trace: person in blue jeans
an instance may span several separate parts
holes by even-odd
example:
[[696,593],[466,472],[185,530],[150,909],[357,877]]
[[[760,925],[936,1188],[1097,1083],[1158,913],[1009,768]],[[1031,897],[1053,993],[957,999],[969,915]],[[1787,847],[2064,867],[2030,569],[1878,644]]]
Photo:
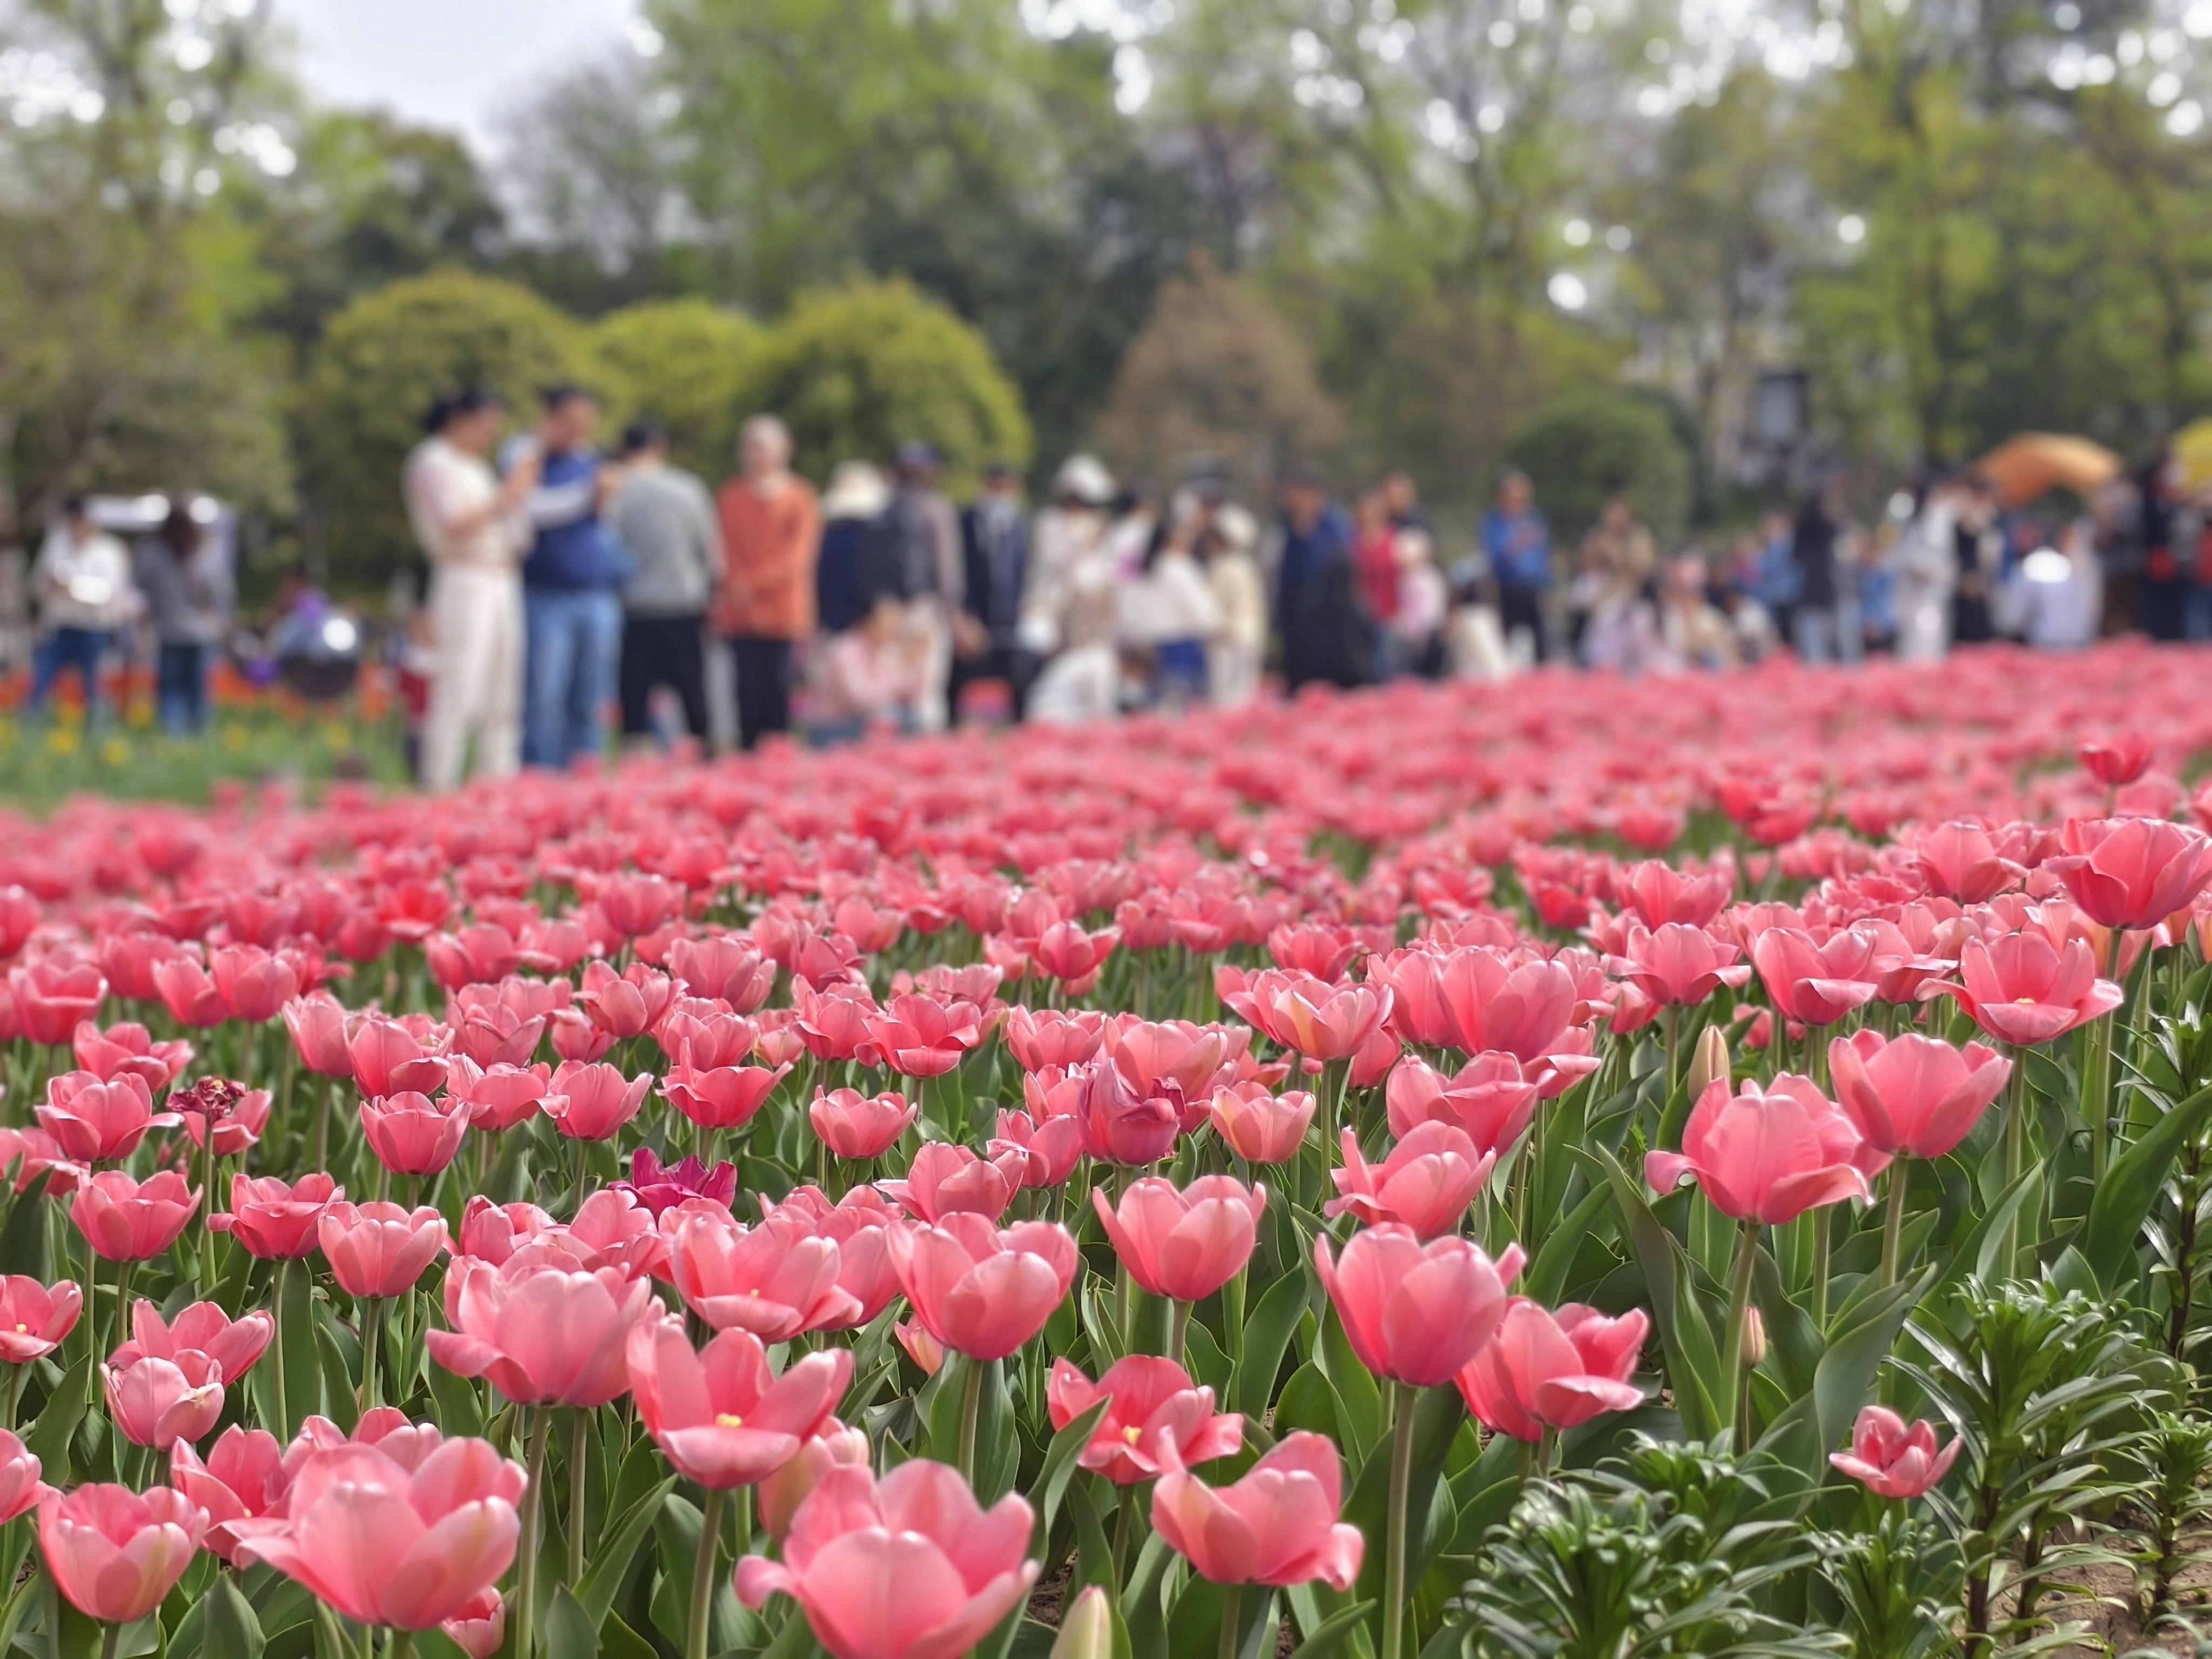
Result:
[[522,760],[528,765],[560,770],[601,749],[604,714],[616,695],[623,623],[620,591],[633,572],[632,560],[601,520],[600,511],[620,482],[617,470],[605,465],[591,445],[600,412],[596,399],[580,387],[563,385],[548,392],[535,442],[542,474],[527,502],[534,543],[522,568],[526,635]]

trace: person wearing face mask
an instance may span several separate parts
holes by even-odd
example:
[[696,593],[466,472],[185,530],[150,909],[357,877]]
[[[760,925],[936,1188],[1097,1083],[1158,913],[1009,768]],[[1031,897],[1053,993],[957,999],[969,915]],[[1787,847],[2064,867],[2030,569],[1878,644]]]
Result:
[[100,708],[100,662],[114,641],[116,631],[131,615],[135,600],[128,556],[118,539],[94,525],[82,496],[71,496],[44,541],[31,573],[44,632],[34,650],[31,710],[41,712],[62,672],[73,669],[79,676],[88,714]]
[[488,460],[505,416],[502,406],[491,393],[473,387],[433,404],[423,438],[404,464],[403,492],[413,531],[431,567],[427,605],[430,674],[422,742],[422,782],[430,790],[445,791],[459,787],[473,738],[477,773],[495,777],[512,775],[520,764],[526,623],[520,565],[532,540],[527,504],[540,479],[540,462],[535,453],[521,456],[501,481]]

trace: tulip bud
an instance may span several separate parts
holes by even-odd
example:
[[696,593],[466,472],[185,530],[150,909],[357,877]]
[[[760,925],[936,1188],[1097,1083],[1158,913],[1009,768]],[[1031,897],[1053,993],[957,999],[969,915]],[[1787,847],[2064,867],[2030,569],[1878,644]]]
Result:
[[1048,1659],[1109,1659],[1113,1651],[1111,1615],[1103,1589],[1094,1584],[1083,1589],[1066,1613]]
[[1698,1040],[1688,1074],[1688,1095],[1692,1101],[1699,1097],[1712,1082],[1729,1079],[1731,1073],[1731,1059],[1724,1030],[1717,1024],[1706,1025]]
[[1745,1327],[1742,1347],[1742,1366],[1747,1372],[1756,1370],[1766,1355],[1767,1343],[1762,1316],[1757,1307],[1747,1307],[1745,1313]]

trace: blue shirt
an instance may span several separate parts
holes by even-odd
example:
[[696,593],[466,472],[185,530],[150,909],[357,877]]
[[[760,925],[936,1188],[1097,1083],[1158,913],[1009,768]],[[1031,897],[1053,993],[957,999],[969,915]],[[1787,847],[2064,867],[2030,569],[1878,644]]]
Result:
[[538,485],[529,499],[529,514],[536,532],[532,549],[521,570],[526,586],[569,591],[611,590],[624,585],[634,573],[634,561],[602,523],[598,512],[599,457],[588,450],[546,453]]
[[1773,539],[1760,551],[1756,597],[1771,611],[1796,605],[1802,589],[1802,573],[1795,556],[1793,540],[1786,533]]
[[1515,515],[1493,507],[1485,516],[1482,542],[1494,576],[1500,586],[1524,590],[1547,589],[1552,581],[1551,550],[1548,524],[1540,510],[1532,507]]

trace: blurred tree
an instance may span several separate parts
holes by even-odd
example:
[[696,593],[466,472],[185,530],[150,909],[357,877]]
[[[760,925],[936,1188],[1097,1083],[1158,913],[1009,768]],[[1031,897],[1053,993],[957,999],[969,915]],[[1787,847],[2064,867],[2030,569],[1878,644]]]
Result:
[[580,326],[530,290],[495,279],[449,269],[398,282],[350,304],[330,322],[297,398],[301,459],[317,520],[313,527],[329,582],[356,593],[376,589],[416,556],[398,490],[399,471],[434,398],[476,384],[497,392],[520,422],[533,418],[540,392],[556,381],[587,379],[590,360]]
[[1152,318],[1124,357],[1097,429],[1106,456],[1116,469],[1167,488],[1198,466],[1221,468],[1245,493],[1255,494],[1290,462],[1333,459],[1344,437],[1343,413],[1321,388],[1307,347],[1250,281],[1224,273],[1202,253],[1194,256],[1188,271],[1161,285]]
[[591,325],[586,340],[607,395],[611,428],[641,416],[651,415],[668,426],[674,459],[713,482],[730,470],[738,430],[746,411],[739,403],[750,363],[762,348],[763,332],[750,319],[700,299],[641,302],[611,313]]
[[1522,426],[1508,445],[1507,459],[1528,475],[1553,526],[1556,544],[1571,549],[1595,520],[1606,501],[1617,495],[1627,499],[1663,548],[1673,544],[1686,528],[1693,490],[1692,461],[1666,410],[1650,397],[1610,391],[1564,399]]
[[836,462],[851,458],[887,461],[899,443],[915,439],[933,444],[943,456],[949,489],[971,489],[985,466],[996,459],[1025,465],[1031,453],[1031,434],[1018,394],[980,333],[902,279],[852,282],[802,295],[753,356],[742,384],[741,407],[780,415],[793,432],[798,467],[819,483]]

